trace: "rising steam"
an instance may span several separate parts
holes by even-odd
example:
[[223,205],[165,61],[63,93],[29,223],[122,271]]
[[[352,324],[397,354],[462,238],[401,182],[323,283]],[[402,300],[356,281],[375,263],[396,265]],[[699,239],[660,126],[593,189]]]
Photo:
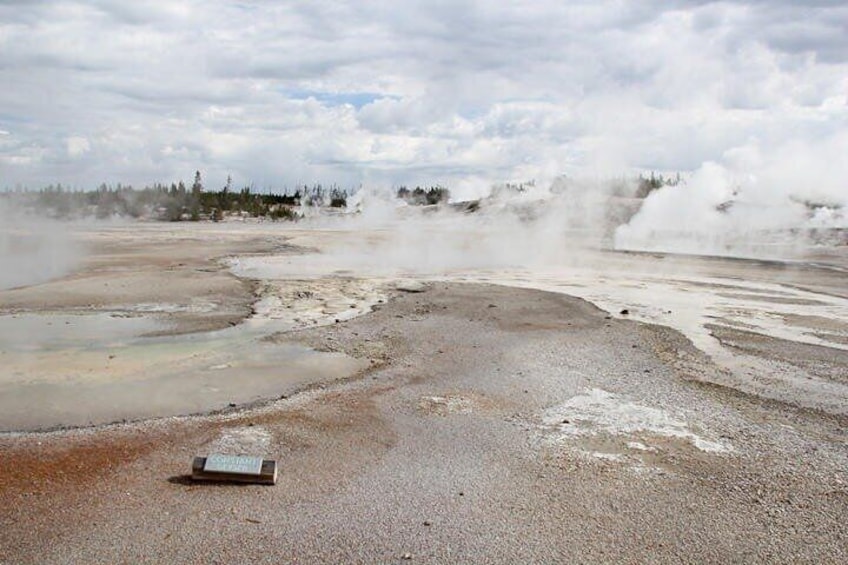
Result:
[[23,212],[4,199],[0,199],[0,290],[40,283],[66,274],[77,264],[81,256],[79,247],[71,241],[68,232],[68,225],[60,222],[38,217],[30,213]]
[[723,163],[705,163],[684,184],[664,187],[650,194],[632,220],[615,231],[615,246],[620,249],[631,249],[739,256],[762,256],[780,258],[810,244],[829,245],[844,244],[844,231],[848,226],[848,135],[842,134],[811,147],[797,143],[786,144],[768,152],[753,146],[727,152]]

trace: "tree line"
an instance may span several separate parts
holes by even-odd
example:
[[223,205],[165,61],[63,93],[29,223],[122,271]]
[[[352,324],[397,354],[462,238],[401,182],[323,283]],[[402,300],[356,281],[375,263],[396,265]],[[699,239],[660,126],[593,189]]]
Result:
[[396,197],[403,200],[411,205],[434,205],[442,203],[447,203],[450,199],[450,192],[447,188],[440,186],[436,186],[425,188],[419,186],[411,190],[405,186],[400,186],[396,192]]
[[101,184],[96,190],[68,190],[60,184],[48,186],[37,191],[21,191],[1,193],[8,198],[15,199],[16,203],[37,212],[61,219],[78,218],[92,216],[99,218],[120,217],[143,218],[165,221],[197,221],[204,220],[219,221],[229,216],[264,218],[275,220],[297,220],[302,216],[297,210],[304,206],[338,208],[346,208],[349,192],[335,185],[327,187],[320,184],[297,186],[291,194],[287,189],[280,192],[258,192],[249,186],[234,190],[230,177],[223,188],[212,191],[205,189],[199,170],[188,188],[183,181],[168,185],[159,183],[139,189],[120,184],[114,185]]
[[675,186],[681,183],[682,180],[679,172],[673,177],[665,177],[660,172],[659,176],[652,171],[649,178],[639,174],[637,189],[635,196],[638,198],[646,198],[652,192],[664,186]]
[[[60,184],[48,186],[37,191],[19,190],[12,192],[0,192],[0,198],[16,199],[16,203],[39,213],[62,219],[94,216],[98,218],[121,217],[141,218],[165,221],[220,221],[228,217],[243,217],[266,218],[273,220],[296,220],[301,218],[303,207],[328,208],[346,208],[350,192],[336,185],[326,186],[319,184],[295,186],[292,193],[288,190],[256,192],[250,185],[235,190],[230,176],[222,188],[210,191],[204,186],[201,174],[198,170],[190,187],[182,181],[169,184],[155,183],[140,189],[119,183],[115,185],[102,184],[95,190],[67,189]],[[413,190],[403,184],[395,190],[395,196],[410,205],[423,206],[437,205],[449,202],[451,194],[448,188],[438,185],[426,187],[416,186]],[[649,176],[639,175],[634,195],[631,182],[623,178],[618,184],[621,194],[644,198],[661,187],[681,183],[681,174],[667,177],[652,172]],[[535,186],[534,180],[524,183],[509,183],[493,186],[492,194],[525,192]],[[563,188],[555,183],[551,190]]]

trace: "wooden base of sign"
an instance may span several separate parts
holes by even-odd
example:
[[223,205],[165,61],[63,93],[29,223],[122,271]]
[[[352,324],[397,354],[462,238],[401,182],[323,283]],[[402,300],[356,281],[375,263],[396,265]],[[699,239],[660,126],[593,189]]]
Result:
[[195,457],[193,461],[192,470],[192,479],[201,481],[235,482],[274,485],[277,479],[277,468],[276,461],[272,460],[263,460],[261,466],[260,472],[256,474],[238,473],[219,471],[211,471],[205,470],[207,457]]

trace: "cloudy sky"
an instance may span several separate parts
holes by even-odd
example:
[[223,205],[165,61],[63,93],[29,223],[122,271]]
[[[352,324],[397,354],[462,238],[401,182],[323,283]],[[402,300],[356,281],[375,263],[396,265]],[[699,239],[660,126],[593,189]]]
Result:
[[532,2],[414,1],[250,1],[0,0],[0,187],[37,186],[58,182],[82,188],[117,182],[138,184],[191,178],[199,168],[210,186],[221,186],[229,173],[237,184],[253,183],[259,188],[318,181],[346,185],[439,182],[471,190],[493,181],[543,179],[560,174],[603,176],[634,170],[692,171],[707,162],[732,163],[742,155],[792,155],[795,148],[837,156],[848,153],[848,2],[761,0],[718,2],[688,1],[537,0]]

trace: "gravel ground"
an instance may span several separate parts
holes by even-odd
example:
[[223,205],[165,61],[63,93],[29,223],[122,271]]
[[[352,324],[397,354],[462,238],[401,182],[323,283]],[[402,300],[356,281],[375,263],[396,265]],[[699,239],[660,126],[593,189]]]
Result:
[[[164,419],[83,430],[0,436],[0,563],[291,563],[770,562],[845,563],[848,559],[848,453],[845,418],[743,393],[713,384],[716,368],[674,330],[609,317],[588,303],[562,294],[471,284],[433,284],[418,292],[401,293],[369,315],[325,327],[276,335],[277,342],[295,342],[371,360],[371,368],[351,379],[323,384],[261,407],[214,416]],[[187,476],[192,456],[222,449],[264,454],[277,459],[281,473],[277,486],[193,484]],[[758,355],[768,355],[768,343],[758,344]]]

